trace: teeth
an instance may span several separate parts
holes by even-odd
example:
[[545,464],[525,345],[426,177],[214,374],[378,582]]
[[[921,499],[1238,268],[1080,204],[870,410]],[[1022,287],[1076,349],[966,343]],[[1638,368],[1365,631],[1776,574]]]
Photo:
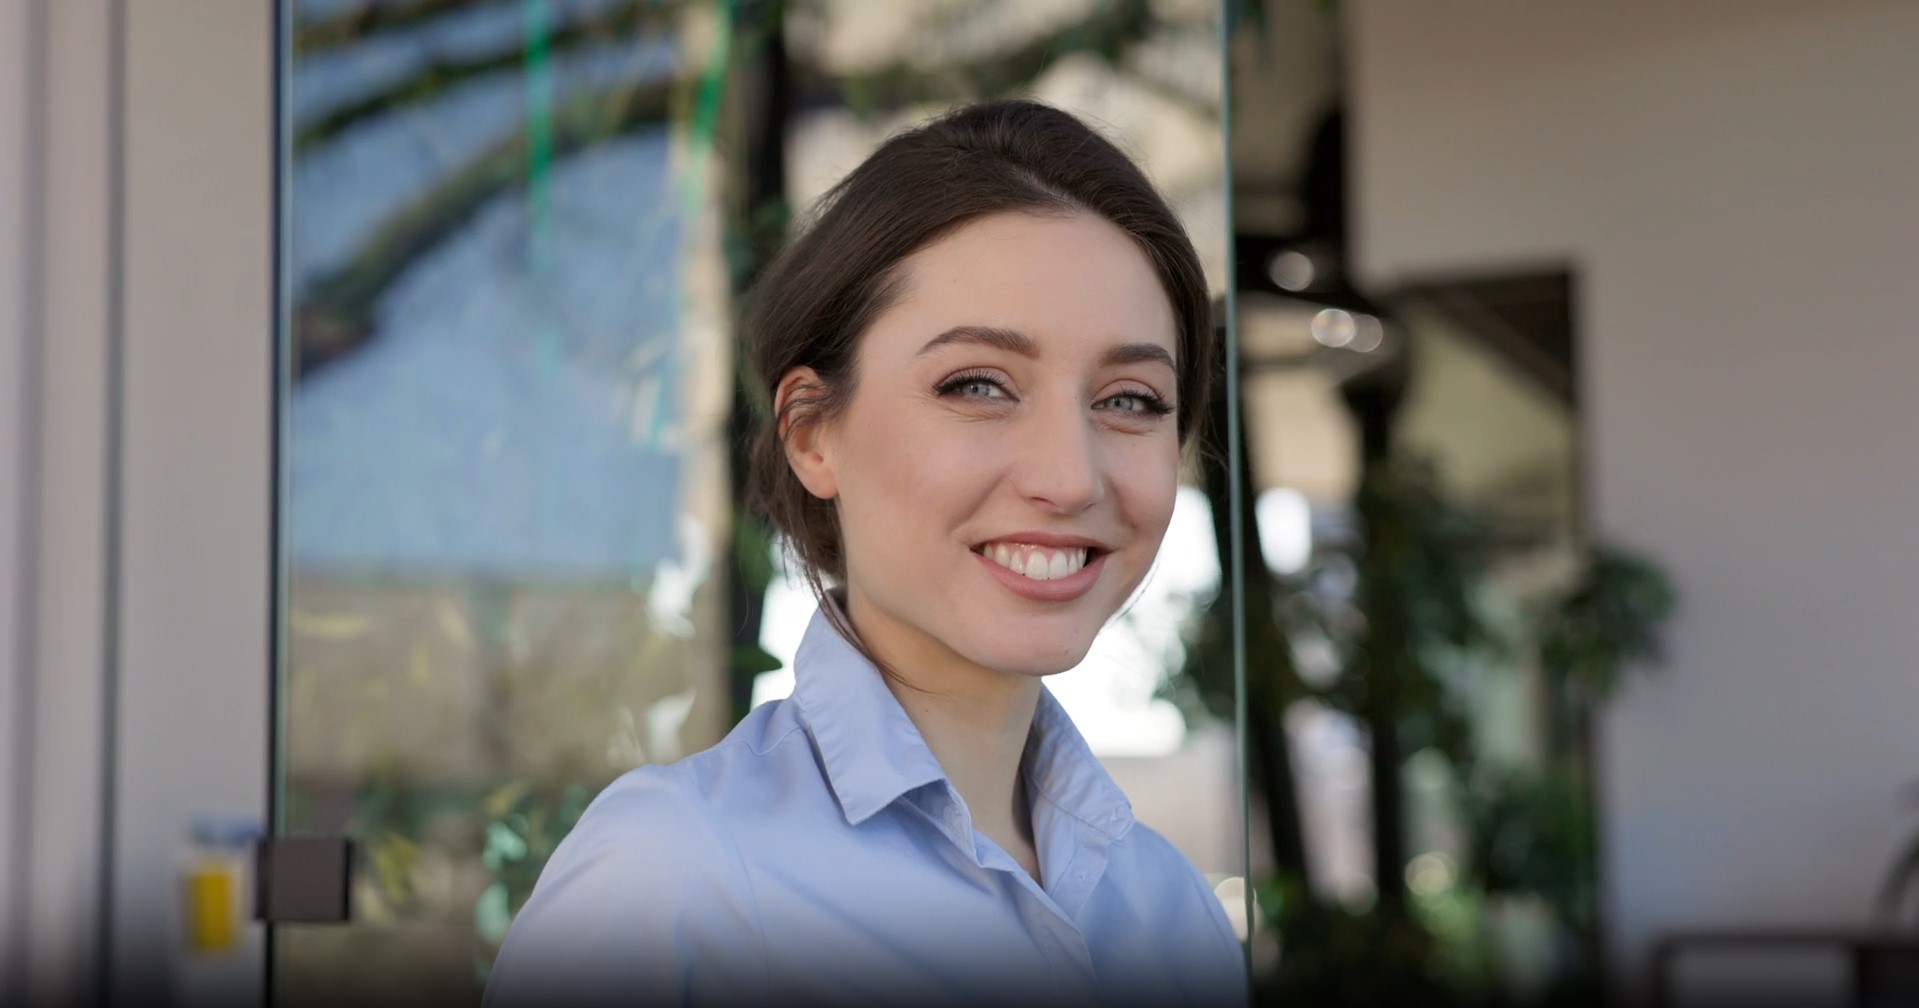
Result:
[[996,563],[1017,573],[1035,580],[1052,580],[1070,576],[1084,567],[1091,552],[1085,548],[1054,549],[1026,544],[998,542],[981,549],[981,554]]

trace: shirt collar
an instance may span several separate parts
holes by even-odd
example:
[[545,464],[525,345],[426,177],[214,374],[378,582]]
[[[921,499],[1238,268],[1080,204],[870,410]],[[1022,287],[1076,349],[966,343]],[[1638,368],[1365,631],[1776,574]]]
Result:
[[1024,762],[1030,792],[1043,797],[1109,840],[1119,840],[1134,822],[1131,804],[1094,754],[1050,689],[1042,687],[1032,730],[1029,735]]
[[[830,593],[811,619],[795,658],[795,700],[821,755],[826,775],[848,821],[856,826],[914,789],[947,781],[944,771],[874,664],[858,652],[833,626],[824,607],[839,605]],[[1094,755],[1059,702],[1043,687],[1023,760],[1030,790],[1109,839],[1118,839],[1134,822],[1130,804]]]

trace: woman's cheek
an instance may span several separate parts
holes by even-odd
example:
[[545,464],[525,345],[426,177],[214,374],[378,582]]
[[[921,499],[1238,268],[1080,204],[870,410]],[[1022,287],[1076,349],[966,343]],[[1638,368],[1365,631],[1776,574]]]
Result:
[[1169,524],[1177,494],[1180,459],[1176,442],[1165,443],[1165,439],[1156,437],[1139,445],[1140,451],[1125,458],[1116,475],[1116,483],[1132,523],[1143,532],[1162,534]]

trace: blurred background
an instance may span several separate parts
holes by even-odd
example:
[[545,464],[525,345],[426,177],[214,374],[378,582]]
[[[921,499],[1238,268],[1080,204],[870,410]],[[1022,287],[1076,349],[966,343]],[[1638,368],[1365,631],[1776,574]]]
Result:
[[1919,8],[1893,0],[1629,0],[1603,5],[1294,0],[10,0],[0,5],[0,937],[0,1000],[473,1000],[552,847],[609,780],[710,746],[753,706],[785,695],[811,599],[738,499],[740,435],[754,415],[735,373],[740,296],[817,197],[892,132],[969,99],[1025,94],[1077,112],[1136,157],[1182,216],[1203,258],[1232,365],[1152,577],[1080,667],[1048,681],[1139,813],[1199,865],[1247,942],[1259,1003],[1344,1005],[1919,1004],[1919,589],[1912,398],[1919,288],[1904,277],[1919,231],[1909,95],[1919,94]]

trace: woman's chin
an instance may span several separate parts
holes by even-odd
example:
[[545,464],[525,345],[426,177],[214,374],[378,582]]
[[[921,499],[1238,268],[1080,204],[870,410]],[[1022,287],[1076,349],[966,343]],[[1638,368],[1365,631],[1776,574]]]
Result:
[[1047,676],[1072,669],[1083,661],[1118,604],[1105,605],[1099,596],[1088,596],[1073,604],[1052,607],[1052,611],[1041,614],[1016,607],[1006,611],[972,611],[962,625],[977,629],[970,635],[969,646],[955,649],[977,664],[1012,674]]
[[1078,665],[1090,650],[1092,634],[1054,641],[1035,641],[1030,639],[979,650],[969,656],[980,665],[1012,674],[1041,677],[1066,671]]

